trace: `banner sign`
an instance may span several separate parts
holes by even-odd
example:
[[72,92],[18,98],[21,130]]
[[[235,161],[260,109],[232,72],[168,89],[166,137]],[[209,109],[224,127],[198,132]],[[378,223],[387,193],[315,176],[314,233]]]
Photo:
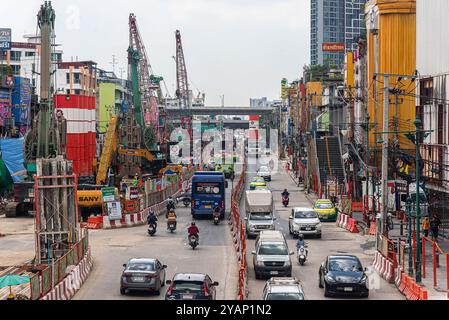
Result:
[[115,201],[115,189],[116,188],[112,187],[101,188],[103,202],[108,202]]
[[107,210],[108,216],[110,221],[115,220],[120,220],[122,217],[121,206],[119,201],[114,201],[112,202],[108,202],[107,205]]
[[0,50],[6,51],[11,49],[11,29],[9,28],[0,28]]
[[323,43],[322,46],[322,51],[331,52],[344,52],[345,50],[345,44],[343,43]]

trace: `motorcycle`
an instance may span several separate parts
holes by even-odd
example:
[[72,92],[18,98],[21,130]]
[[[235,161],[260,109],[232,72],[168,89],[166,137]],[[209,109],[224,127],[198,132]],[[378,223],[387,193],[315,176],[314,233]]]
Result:
[[184,198],[183,201],[184,206],[187,207],[189,206],[191,202],[188,198]]
[[150,224],[148,228],[148,233],[151,237],[152,236],[156,233],[156,225],[152,224]]
[[168,218],[168,213],[169,213],[171,209],[175,209],[175,204],[173,200],[171,201],[170,201],[167,203],[166,210],[167,208],[166,213],[166,218]]
[[219,224],[220,218],[220,214],[214,214],[213,221],[214,219],[214,224],[217,225]]
[[172,234],[176,229],[176,222],[172,221],[168,222],[168,228]]
[[189,236],[189,244],[192,248],[194,250],[198,245],[198,237],[195,235],[193,234]]
[[283,196],[282,199],[282,204],[285,206],[283,207],[287,207],[289,204],[289,197],[287,196]]
[[303,266],[307,258],[307,251],[305,246],[301,246],[298,250],[297,254],[298,256],[298,262],[299,262],[301,266]]

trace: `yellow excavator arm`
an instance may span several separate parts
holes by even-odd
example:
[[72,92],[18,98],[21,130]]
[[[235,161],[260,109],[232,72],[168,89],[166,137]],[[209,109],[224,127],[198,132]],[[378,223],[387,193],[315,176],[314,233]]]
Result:
[[117,128],[118,120],[117,116],[112,116],[109,123],[102,152],[100,160],[100,163],[96,179],[96,184],[99,185],[104,184],[106,181],[108,171],[111,165],[112,160],[113,156],[117,150],[117,143],[118,137]]
[[148,161],[152,161],[156,160],[156,157],[150,152],[144,149],[129,149],[119,148],[118,153],[122,155],[133,156],[139,157],[143,157],[147,159]]

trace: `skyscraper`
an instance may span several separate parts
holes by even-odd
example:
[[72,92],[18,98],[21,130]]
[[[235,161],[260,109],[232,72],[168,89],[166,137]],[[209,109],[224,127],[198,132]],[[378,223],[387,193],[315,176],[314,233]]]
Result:
[[344,52],[355,48],[358,38],[366,29],[364,19],[364,7],[367,0],[311,0],[311,64],[315,65],[319,64],[334,65],[341,69],[344,62]]

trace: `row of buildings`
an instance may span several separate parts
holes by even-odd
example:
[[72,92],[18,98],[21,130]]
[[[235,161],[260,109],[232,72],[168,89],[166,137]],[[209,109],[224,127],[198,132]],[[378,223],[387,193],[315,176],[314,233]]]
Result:
[[[324,40],[314,45],[316,29],[326,30],[326,6],[333,2],[347,5],[358,1],[329,1],[312,0],[312,48],[311,65],[306,66],[298,80],[282,85],[283,102],[289,119],[289,127],[283,131],[288,137],[284,144],[294,169],[307,183],[308,188],[322,195],[331,192],[345,193],[355,201],[363,201],[365,195],[381,194],[381,179],[383,132],[388,132],[388,181],[415,181],[415,144],[407,137],[406,132],[415,130],[415,118],[421,119],[420,129],[430,131],[420,146],[420,170],[430,207],[444,215],[449,197],[449,116],[448,112],[449,90],[447,79],[449,72],[449,32],[447,16],[449,5],[448,0],[370,0],[363,4],[359,17],[359,33],[344,39],[344,50],[326,61],[314,53],[317,46],[325,49],[332,44],[322,45]],[[352,16],[347,12],[345,22],[354,21]],[[317,21],[324,21],[324,27],[317,27]],[[365,189],[367,178],[369,182],[369,188]],[[343,36],[334,42],[343,41]]]

